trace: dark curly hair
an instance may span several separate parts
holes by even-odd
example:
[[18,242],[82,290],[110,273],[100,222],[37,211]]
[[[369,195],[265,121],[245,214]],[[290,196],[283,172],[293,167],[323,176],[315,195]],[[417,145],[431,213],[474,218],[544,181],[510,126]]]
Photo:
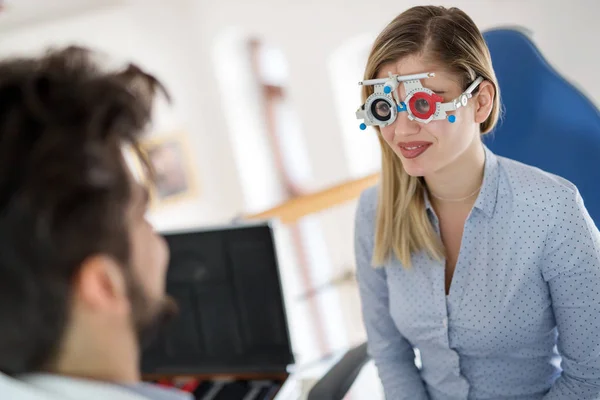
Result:
[[[84,260],[92,254],[107,254],[126,266],[129,261],[128,229],[125,216],[131,193],[131,180],[122,152],[124,144],[136,150],[141,159],[145,161],[138,142],[150,122],[153,99],[158,88],[167,93],[158,80],[134,65],[117,72],[103,70],[90,50],[78,46],[50,51],[40,57],[8,59],[0,63],[0,371],[11,375],[43,369],[55,356],[68,321],[71,291],[70,282]],[[143,162],[150,172],[150,164]]]

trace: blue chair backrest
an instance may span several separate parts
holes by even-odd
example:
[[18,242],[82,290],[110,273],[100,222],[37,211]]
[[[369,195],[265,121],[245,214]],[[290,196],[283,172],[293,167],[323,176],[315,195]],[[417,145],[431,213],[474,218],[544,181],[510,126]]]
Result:
[[532,165],[570,180],[578,187],[587,208],[596,225],[600,227],[600,111],[590,100],[551,67],[527,35],[518,30],[510,29],[495,29],[483,33],[489,47],[498,81],[505,113],[496,130],[484,139],[487,146],[497,154]]

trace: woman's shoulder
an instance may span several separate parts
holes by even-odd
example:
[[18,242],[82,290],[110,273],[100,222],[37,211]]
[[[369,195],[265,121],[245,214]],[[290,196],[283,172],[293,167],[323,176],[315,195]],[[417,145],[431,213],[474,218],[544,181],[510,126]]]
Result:
[[359,198],[357,212],[363,214],[374,215],[376,212],[378,200],[379,190],[379,183],[366,189],[362,191]]
[[563,204],[571,202],[578,194],[578,190],[575,184],[565,178],[536,167],[511,159],[503,157],[498,157],[501,174],[501,187],[504,193],[510,193],[516,202],[545,208],[550,204]]
[[379,191],[379,184],[368,188],[361,192],[356,210],[355,223],[356,234],[361,235],[372,236],[374,232],[377,210]]

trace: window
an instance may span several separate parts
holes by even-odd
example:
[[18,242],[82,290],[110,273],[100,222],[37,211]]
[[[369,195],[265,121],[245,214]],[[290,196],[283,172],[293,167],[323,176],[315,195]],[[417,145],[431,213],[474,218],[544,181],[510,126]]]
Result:
[[[218,80],[222,90],[223,109],[232,111],[227,119],[231,141],[244,196],[245,212],[250,213],[266,210],[286,200],[305,194],[304,186],[312,177],[311,163],[299,121],[287,92],[288,68],[284,54],[281,50],[238,30],[230,30],[223,35],[215,50]],[[282,275],[287,294],[292,337],[298,352],[298,362],[313,360],[322,356],[343,343],[345,332],[339,305],[332,296],[304,296],[329,278],[328,273],[332,268],[319,217],[311,215],[294,225],[287,227],[284,237],[286,242]],[[291,299],[288,288],[293,292]]]
[[369,34],[364,34],[351,39],[342,44],[329,58],[329,70],[331,77],[333,91],[339,119],[342,130],[343,142],[351,176],[356,178],[363,177],[380,169],[380,161],[381,155],[376,133],[370,126],[366,131],[359,130],[360,121],[356,119],[355,112],[361,104],[361,93],[358,82],[362,80],[369,52],[374,38]]

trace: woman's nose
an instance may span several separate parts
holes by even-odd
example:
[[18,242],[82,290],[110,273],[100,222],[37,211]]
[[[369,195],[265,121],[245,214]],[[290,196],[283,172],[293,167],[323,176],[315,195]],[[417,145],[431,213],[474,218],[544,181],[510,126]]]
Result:
[[409,119],[407,111],[405,109],[402,111],[398,111],[396,119],[394,122],[394,133],[396,137],[408,136],[413,135],[419,133],[421,128],[419,123],[413,120]]

